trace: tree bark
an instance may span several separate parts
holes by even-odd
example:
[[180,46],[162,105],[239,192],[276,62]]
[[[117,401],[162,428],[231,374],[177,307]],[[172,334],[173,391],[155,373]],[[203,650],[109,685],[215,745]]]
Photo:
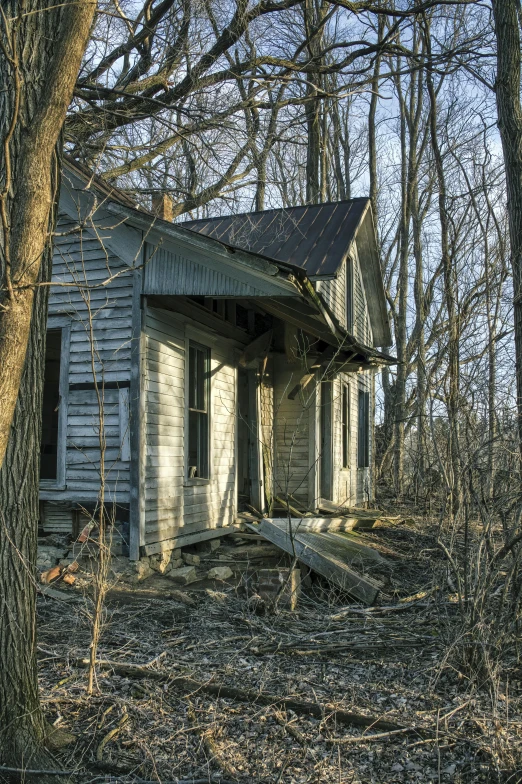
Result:
[[495,32],[497,44],[497,74],[495,87],[499,130],[501,138],[505,164],[507,196],[507,204],[511,250],[511,262],[513,278],[513,296],[515,340],[517,405],[517,415],[519,448],[522,453],[522,110],[520,96],[521,47],[517,0],[493,0],[493,12]]
[[0,467],[0,594],[3,603],[0,618],[0,760],[14,767],[40,767],[45,760],[45,725],[38,698],[35,631],[35,568],[37,536],[40,434],[48,287],[37,285],[50,280],[52,248],[61,159],[61,131],[90,31],[95,5],[87,0],[69,0],[53,6],[41,0],[27,0],[22,7],[14,0],[3,1],[0,25]]

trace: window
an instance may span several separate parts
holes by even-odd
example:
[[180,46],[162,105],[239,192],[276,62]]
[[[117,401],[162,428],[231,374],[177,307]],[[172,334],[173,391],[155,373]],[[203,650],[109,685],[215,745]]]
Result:
[[209,349],[189,341],[188,380],[188,479],[198,478],[209,479],[209,407],[210,353]]
[[342,409],[341,414],[342,440],[342,468],[350,468],[350,388],[347,384],[343,384],[342,388],[341,405]]
[[59,416],[60,394],[60,379],[62,330],[54,330],[47,333],[46,345],[42,417],[42,426],[40,468],[40,479],[56,481],[58,477]]
[[353,261],[349,256],[346,260],[346,319],[348,332],[353,333],[354,327],[354,268]]
[[368,391],[360,389],[358,396],[358,468],[364,468],[369,467],[369,437],[370,415],[370,395]]

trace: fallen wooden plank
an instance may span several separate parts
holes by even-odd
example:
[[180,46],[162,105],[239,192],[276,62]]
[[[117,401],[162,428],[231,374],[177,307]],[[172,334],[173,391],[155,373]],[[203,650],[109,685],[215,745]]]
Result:
[[197,533],[185,535],[181,534],[177,537],[157,542],[144,545],[141,549],[145,555],[151,555],[186,546],[210,539],[226,536],[231,533],[239,532],[239,526],[228,526],[214,529],[210,529]]
[[[272,523],[288,533],[290,526],[293,534],[301,534],[303,541],[313,547],[320,547],[324,554],[331,554],[348,563],[359,560],[370,561],[391,566],[391,562],[387,561],[379,551],[380,545],[367,542],[351,530],[349,526],[344,524],[344,518],[312,518],[308,519],[292,518],[290,522],[283,518],[268,518]],[[387,549],[388,554],[394,554],[392,550]],[[319,535],[319,538],[314,538],[314,535]]]
[[[335,517],[309,517],[305,516],[301,517],[291,517],[292,523],[292,530],[301,531],[307,531],[324,532],[333,531],[352,532],[356,521],[355,518]],[[288,518],[274,518],[269,519],[277,523],[278,519],[288,527]]]
[[72,592],[66,592],[49,586],[43,585],[39,585],[37,591],[41,594],[50,598],[60,601],[71,602],[78,601],[81,597],[76,594]]
[[[295,533],[291,535],[271,519],[263,519],[256,529],[249,525],[251,529],[256,530],[268,540],[299,560],[310,568],[367,605],[371,605],[377,597],[381,587],[380,583],[367,577],[360,575],[338,556],[331,552],[331,544],[328,548],[329,553],[321,552],[320,534]],[[280,523],[286,522],[280,519]]]

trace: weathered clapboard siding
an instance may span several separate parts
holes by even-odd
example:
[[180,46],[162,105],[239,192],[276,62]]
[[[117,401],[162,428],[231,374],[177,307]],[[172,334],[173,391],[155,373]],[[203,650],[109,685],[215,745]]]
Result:
[[317,281],[316,286],[317,290],[321,295],[324,301],[341,324],[345,329],[347,326],[346,292],[346,265],[344,262],[340,267],[335,278],[327,280]]
[[[333,496],[331,500],[340,505],[361,505],[367,502],[369,494],[371,500],[374,494],[372,468],[358,468],[358,395],[359,389],[364,389],[370,392],[370,431],[369,435],[370,467],[373,462],[373,427],[371,426],[375,401],[374,379],[368,372],[356,374],[341,374],[333,381],[333,449],[334,459]],[[350,398],[350,421],[349,468],[343,467],[342,432],[342,389],[344,385],[348,385]]]
[[[367,345],[373,345],[373,340],[365,292],[361,274],[359,259],[355,243],[352,250],[353,262],[353,331],[356,338]],[[328,280],[317,281],[316,287],[324,301],[344,328],[349,328],[347,321],[347,293],[346,262],[339,267],[336,277]]]
[[[58,222],[53,259],[53,282],[66,285],[52,287],[49,300],[50,326],[57,315],[70,324],[70,339],[67,412],[65,489],[46,488],[45,496],[75,498],[80,502],[96,499],[100,484],[100,459],[99,438],[100,420],[96,390],[77,387],[94,383],[92,366],[93,354],[97,380],[101,388],[105,382],[121,383],[123,388],[101,389],[104,401],[105,466],[108,498],[124,503],[128,501],[130,485],[130,453],[126,446],[128,442],[130,361],[132,332],[132,296],[133,278],[125,263],[104,247],[103,242],[94,232],[80,228],[68,217],[61,215]],[[94,342],[91,341],[90,326],[91,319]]]
[[[211,360],[211,405],[210,418],[211,444],[211,474],[209,482],[204,484],[192,484],[185,477],[185,387],[186,319],[181,319],[171,312],[157,308],[147,307],[145,315],[144,441],[145,473],[143,484],[145,496],[145,520],[143,545],[230,524],[234,521],[236,508],[235,487],[236,371],[231,358],[227,339],[210,340]],[[205,336],[203,332],[197,341],[205,343]]]
[[360,263],[357,251],[357,247],[355,243],[353,245],[353,286],[354,308],[354,330],[356,338],[366,345],[373,346],[373,338],[368,310],[367,301],[361,274]]
[[301,378],[304,370],[299,366],[289,365],[285,356],[276,354],[274,360],[274,495],[284,495],[288,492],[307,506],[309,502],[309,485],[311,464],[310,457],[310,420],[314,416],[315,396],[308,388],[303,395],[299,395],[293,400],[288,399],[288,394]]

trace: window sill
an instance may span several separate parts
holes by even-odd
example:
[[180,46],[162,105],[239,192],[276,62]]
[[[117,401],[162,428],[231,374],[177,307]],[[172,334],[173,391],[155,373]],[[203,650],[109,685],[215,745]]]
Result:
[[56,490],[67,490],[67,484],[60,484],[53,480],[40,480],[39,485],[39,489],[45,490],[49,489]]
[[184,480],[183,486],[186,487],[201,485],[209,485],[211,480],[208,478],[188,478]]

